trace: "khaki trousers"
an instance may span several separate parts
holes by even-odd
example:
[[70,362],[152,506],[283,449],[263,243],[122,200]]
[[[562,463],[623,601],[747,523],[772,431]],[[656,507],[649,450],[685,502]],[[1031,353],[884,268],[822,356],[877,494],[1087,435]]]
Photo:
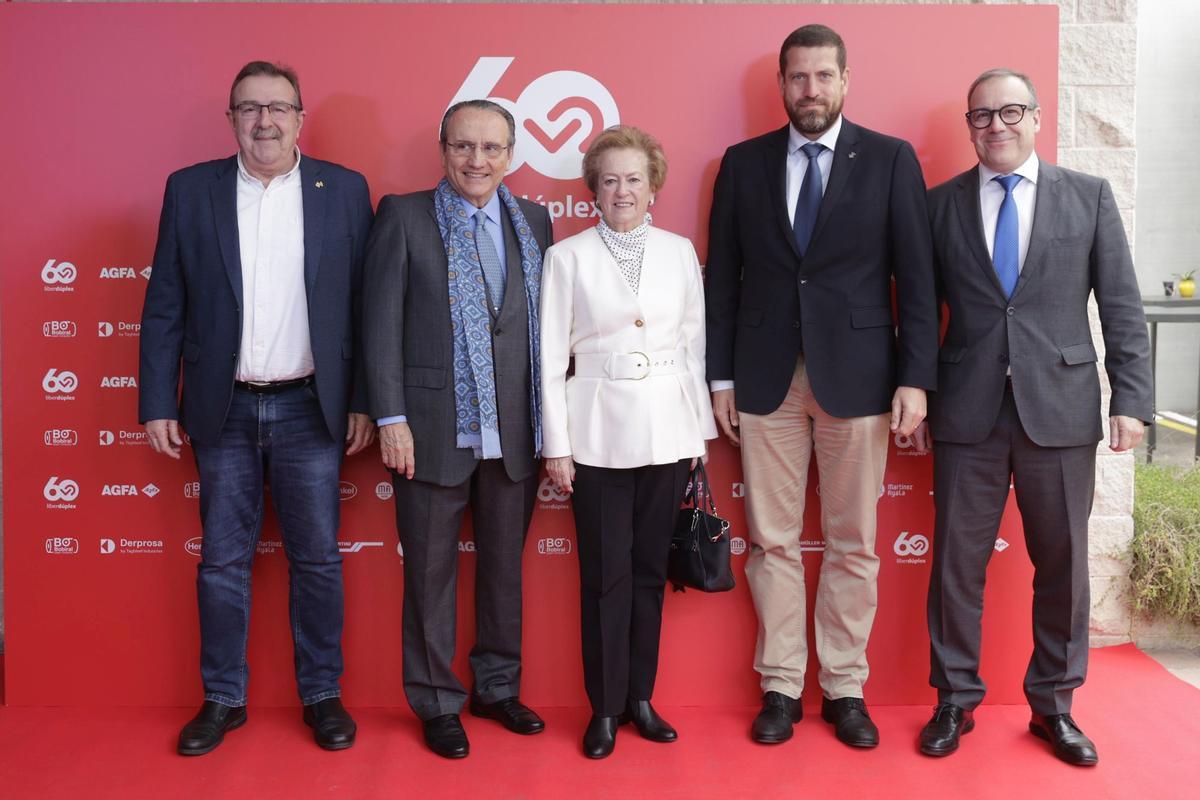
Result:
[[803,689],[808,656],[806,629],[806,591],[801,549],[808,469],[814,452],[820,476],[821,522],[825,544],[814,608],[815,643],[820,669],[818,681],[826,698],[860,697],[869,672],[865,652],[877,605],[876,507],[886,465],[889,415],[839,419],[826,414],[815,401],[801,357],[787,397],[777,410],[767,415],[740,414],[741,448],[751,546],[746,572],[759,621],[755,663],[763,691],[774,691],[798,699]]

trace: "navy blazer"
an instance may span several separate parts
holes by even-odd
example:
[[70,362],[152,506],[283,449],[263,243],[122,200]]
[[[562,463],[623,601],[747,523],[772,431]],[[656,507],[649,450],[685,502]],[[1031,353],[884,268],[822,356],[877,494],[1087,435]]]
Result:
[[[167,182],[151,276],[144,303],[140,341],[139,420],[178,419],[193,440],[203,443],[217,442],[231,403],[242,329],[242,282],[237,212],[237,165],[236,156],[190,166],[171,175]],[[304,156],[300,163],[304,228],[304,269],[316,394],[331,437],[340,442],[346,436],[348,411],[366,412],[365,376],[355,365],[360,316],[363,254],[373,215],[365,177],[338,165]]]
[[[909,143],[868,130],[844,119],[811,243],[802,259],[796,246],[785,200],[788,127],[728,148],[714,186],[706,272],[707,342],[707,380],[734,379],[737,410],[760,415],[776,411],[788,392],[802,350],[812,390],[820,407],[834,417],[845,418],[887,413],[897,384],[931,390],[936,387],[937,313],[924,181],[917,158]],[[893,280],[900,320],[893,319],[892,299]]]

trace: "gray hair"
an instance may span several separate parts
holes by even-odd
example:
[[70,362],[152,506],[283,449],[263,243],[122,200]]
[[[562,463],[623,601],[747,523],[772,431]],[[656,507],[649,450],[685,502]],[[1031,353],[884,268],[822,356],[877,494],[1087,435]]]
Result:
[[1009,77],[1016,78],[1023,82],[1029,93],[1031,100],[1030,109],[1039,107],[1036,90],[1032,81],[1026,74],[1007,68],[994,68],[981,73],[970,86],[967,97],[967,105],[970,106],[970,99],[977,87],[981,84],[991,79]]
[[455,103],[447,109],[442,119],[439,130],[439,142],[443,147],[447,141],[447,129],[449,121],[455,113],[463,109],[473,109],[495,113],[501,116],[506,122],[509,133],[508,148],[515,147],[515,134],[516,130],[515,121],[511,113],[500,105],[492,101],[484,99],[472,99]]

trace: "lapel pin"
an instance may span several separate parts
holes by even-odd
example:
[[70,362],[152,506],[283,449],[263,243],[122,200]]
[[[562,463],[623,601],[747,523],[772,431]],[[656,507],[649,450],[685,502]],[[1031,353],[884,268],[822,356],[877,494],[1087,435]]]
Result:
[[315,187],[319,189],[320,188],[324,188],[325,185],[323,181],[319,180],[315,182]]
[[852,159],[856,157],[856,151],[852,151],[848,153],[848,158]]

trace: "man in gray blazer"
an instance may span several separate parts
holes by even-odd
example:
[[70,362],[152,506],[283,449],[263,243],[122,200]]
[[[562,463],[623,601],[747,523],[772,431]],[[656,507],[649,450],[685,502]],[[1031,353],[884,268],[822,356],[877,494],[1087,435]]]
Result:
[[426,745],[448,759],[468,756],[470,746],[458,715],[468,695],[451,668],[456,642],[456,584],[460,526],[467,504],[472,506],[476,549],[476,643],[469,657],[474,683],[469,706],[474,715],[497,720],[514,733],[533,734],[543,730],[543,720],[518,701],[522,618],[521,585],[522,552],[535,501],[541,444],[538,316],[542,253],[552,242],[551,220],[544,207],[514,197],[502,183],[516,141],[513,117],[498,104],[474,99],[451,106],[441,122],[440,145],[445,177],[433,191],[383,197],[366,250],[363,335],[371,415],[379,422],[382,459],[394,477],[397,525],[404,558],[403,669],[407,700],[423,723]]
[[928,601],[932,682],[940,701],[919,739],[922,753],[947,756],[974,725],[973,711],[986,689],[979,675],[980,626],[986,569],[1012,481],[1035,574],[1033,605],[1034,650],[1023,685],[1033,713],[1029,731],[1051,743],[1058,758],[1078,766],[1098,763],[1096,749],[1071,718],[1072,691],[1084,682],[1089,651],[1088,522],[1093,497],[1096,443],[1103,438],[1101,395],[1087,304],[1094,292],[1104,339],[1104,363],[1110,384],[1109,448],[1120,452],[1136,447],[1151,416],[1152,382],[1143,309],[1122,222],[1107,181],[1041,162],[1033,150],[1041,113],[1032,81],[1020,73],[998,68],[981,74],[969,88],[966,118],[980,164],[930,191],[930,212],[939,292],[949,309],[949,326],[939,354],[938,390],[930,404],[929,431],[936,442],[934,469],[936,517],[933,570]]

